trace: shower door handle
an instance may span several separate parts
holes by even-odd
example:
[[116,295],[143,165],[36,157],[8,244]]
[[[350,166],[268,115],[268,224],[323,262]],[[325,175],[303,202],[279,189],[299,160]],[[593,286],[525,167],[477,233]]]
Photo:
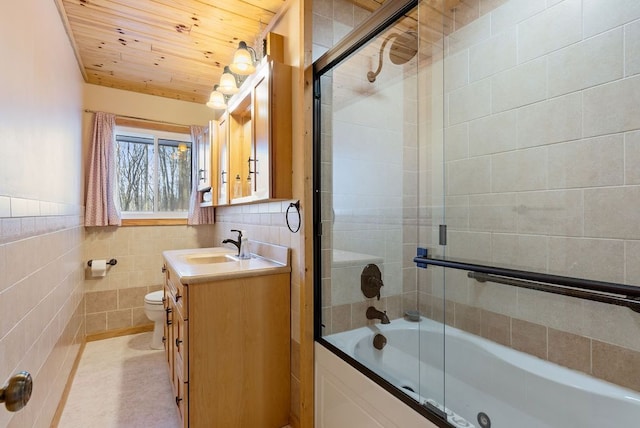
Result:
[[33,382],[30,373],[22,371],[10,378],[10,379],[6,385],[0,389],[0,403],[4,403],[8,411],[15,412],[23,408],[29,400],[31,395]]

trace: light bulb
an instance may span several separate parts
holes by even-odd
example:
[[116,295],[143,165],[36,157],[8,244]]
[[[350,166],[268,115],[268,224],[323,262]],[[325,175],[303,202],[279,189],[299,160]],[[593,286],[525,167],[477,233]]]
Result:
[[239,44],[239,46],[234,55],[233,60],[229,67],[232,72],[236,74],[243,75],[249,75],[255,71],[254,61],[251,53],[245,42],[241,41]]
[[227,95],[231,95],[237,93],[239,90],[236,84],[236,81],[228,66],[224,66],[224,71],[220,79],[220,83],[218,89],[222,94]]
[[205,104],[209,107],[213,109],[226,109],[227,107],[226,102],[224,96],[218,89],[218,85],[216,85],[210,95],[209,101]]

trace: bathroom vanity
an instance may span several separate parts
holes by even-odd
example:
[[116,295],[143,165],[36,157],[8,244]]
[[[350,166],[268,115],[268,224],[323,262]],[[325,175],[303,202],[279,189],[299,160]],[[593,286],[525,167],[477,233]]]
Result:
[[251,242],[252,253],[263,254],[244,261],[232,258],[228,248],[164,251],[164,258],[166,319],[164,337],[166,358],[175,395],[175,402],[184,427],[198,428],[233,427],[252,427],[279,428],[288,424],[290,404],[290,278],[289,249],[256,242]]

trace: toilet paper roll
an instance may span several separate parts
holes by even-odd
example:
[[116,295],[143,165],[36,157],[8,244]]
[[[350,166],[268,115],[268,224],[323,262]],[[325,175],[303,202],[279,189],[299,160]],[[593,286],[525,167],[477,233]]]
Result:
[[93,259],[91,265],[91,273],[92,277],[104,277],[106,273],[107,262],[103,259]]

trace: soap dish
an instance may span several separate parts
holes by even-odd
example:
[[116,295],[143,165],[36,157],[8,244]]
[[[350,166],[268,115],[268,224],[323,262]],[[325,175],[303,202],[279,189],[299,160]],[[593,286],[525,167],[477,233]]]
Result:
[[405,318],[409,321],[416,322],[420,321],[420,312],[416,310],[409,310],[405,312]]

